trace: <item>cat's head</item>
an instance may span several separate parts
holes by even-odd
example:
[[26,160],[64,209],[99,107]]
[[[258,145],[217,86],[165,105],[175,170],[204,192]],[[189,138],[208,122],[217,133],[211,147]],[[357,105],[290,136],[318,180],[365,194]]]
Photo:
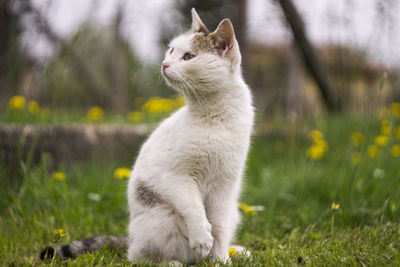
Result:
[[[230,75],[238,73],[240,76],[240,67],[241,57],[237,41],[236,40],[232,24],[229,19],[222,20],[215,31],[210,32],[199,17],[194,8],[192,10],[192,25],[189,31],[176,37],[170,42],[169,47],[165,54],[165,58],[162,63],[161,70],[162,74],[169,85],[186,95],[198,93],[203,94],[224,87],[223,83],[230,79]],[[191,92],[195,90],[202,90],[202,92]]]

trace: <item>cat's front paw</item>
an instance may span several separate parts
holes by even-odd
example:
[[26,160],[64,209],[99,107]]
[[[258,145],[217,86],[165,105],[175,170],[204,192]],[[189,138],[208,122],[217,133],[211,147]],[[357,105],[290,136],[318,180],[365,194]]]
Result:
[[208,256],[212,248],[214,239],[211,234],[211,226],[207,221],[204,226],[200,227],[198,227],[192,231],[192,232],[189,236],[189,244],[192,249],[202,258]]

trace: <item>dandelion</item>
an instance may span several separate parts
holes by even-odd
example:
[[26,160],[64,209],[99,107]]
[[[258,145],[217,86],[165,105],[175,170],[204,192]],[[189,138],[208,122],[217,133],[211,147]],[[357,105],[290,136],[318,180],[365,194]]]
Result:
[[399,125],[395,127],[394,130],[394,136],[396,139],[400,139],[400,125]]
[[312,159],[317,160],[323,158],[325,152],[323,147],[322,147],[318,145],[312,145],[307,151],[307,156]]
[[324,153],[328,148],[328,144],[325,140],[321,139],[318,139],[314,141],[315,145],[316,145],[320,147],[324,150]]
[[391,111],[394,118],[400,118],[400,103],[398,102],[393,102],[391,105]]
[[323,137],[324,137],[322,132],[318,130],[312,130],[309,134],[310,138],[314,141],[316,140],[323,139]]
[[60,171],[56,172],[55,172],[52,174],[53,178],[60,181],[65,180],[65,176],[66,177],[64,173]]
[[242,202],[239,202],[239,207],[245,214],[256,215],[258,211],[262,211],[264,210],[264,206],[251,206],[246,204]]
[[326,151],[328,148],[328,144],[323,138],[323,134],[321,131],[317,130],[311,130],[309,134],[310,137],[313,141],[313,145],[311,145],[307,151],[307,156],[312,159],[317,160],[321,159],[324,155]]
[[98,121],[102,119],[104,112],[102,108],[95,106],[90,108],[87,114],[87,117],[89,121]]
[[393,157],[399,157],[400,155],[400,145],[393,145],[391,149],[391,153]]
[[338,209],[339,211],[340,205],[341,204],[333,202],[331,205],[331,210],[332,212],[336,212]]
[[65,233],[64,229],[55,229],[54,232],[54,243],[56,243],[61,239],[65,237],[66,237],[66,233]]
[[174,105],[174,101],[171,99],[162,98],[158,97],[152,97],[154,98],[150,98],[142,107],[142,108],[150,113],[154,114],[158,114],[166,112],[170,112],[173,109]]
[[375,144],[379,147],[383,147],[387,145],[389,138],[387,136],[383,135],[380,135],[376,137],[375,140]]
[[229,248],[228,253],[229,253],[229,257],[233,257],[237,255],[238,254],[236,250],[234,249],[236,248],[231,247],[233,248]]
[[136,123],[142,122],[144,117],[144,116],[143,112],[137,111],[132,111],[128,113],[127,117],[129,121]]
[[33,100],[31,101],[29,101],[28,106],[28,111],[33,114],[38,114],[40,110],[38,102],[37,102]]
[[351,135],[351,141],[354,147],[358,147],[362,145],[363,141],[364,138],[362,133],[357,131],[355,132]]
[[334,229],[335,219],[336,211],[338,211],[340,207],[339,203],[337,203],[333,202],[331,205],[331,213],[332,211],[331,218],[331,235],[335,234],[334,233]]
[[361,157],[361,154],[358,152],[354,152],[352,155],[352,161],[353,165],[358,165],[360,161]]
[[379,151],[378,147],[374,145],[370,145],[369,147],[368,145],[367,151],[367,155],[371,158],[376,158],[379,152]]
[[9,101],[9,105],[11,109],[19,109],[19,110],[24,108],[25,104],[25,98],[23,96],[19,95],[14,95]]
[[126,179],[130,177],[131,170],[127,168],[121,167],[119,168],[117,168],[114,172],[114,178],[119,179]]
[[55,229],[54,232],[54,234],[60,237],[61,237],[61,238],[66,236],[64,229]]
[[54,241],[55,243],[59,241],[61,239],[65,237],[66,237],[66,233],[65,233],[64,229],[55,229],[54,232]]

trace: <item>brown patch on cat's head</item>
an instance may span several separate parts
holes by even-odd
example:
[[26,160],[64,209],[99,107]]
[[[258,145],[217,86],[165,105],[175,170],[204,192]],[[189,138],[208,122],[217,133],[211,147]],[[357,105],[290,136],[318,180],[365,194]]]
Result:
[[235,36],[232,24],[229,19],[223,19],[215,31],[211,33],[206,34],[204,33],[196,34],[193,39],[192,48],[194,53],[197,54],[200,52],[217,52],[220,56],[224,50],[226,54],[229,53],[235,42]]
[[203,52],[211,52],[215,51],[216,45],[214,36],[212,33],[207,35],[201,34],[195,35],[193,39],[192,46],[193,52],[196,54]]

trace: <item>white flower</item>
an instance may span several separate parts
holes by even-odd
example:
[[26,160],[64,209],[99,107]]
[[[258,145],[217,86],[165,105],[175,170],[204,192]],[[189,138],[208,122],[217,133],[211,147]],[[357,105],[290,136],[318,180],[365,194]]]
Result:
[[381,169],[377,168],[376,168],[373,173],[373,177],[377,179],[383,179],[385,175],[385,171]]
[[89,193],[88,196],[89,199],[93,201],[97,202],[101,201],[101,195],[96,193]]

